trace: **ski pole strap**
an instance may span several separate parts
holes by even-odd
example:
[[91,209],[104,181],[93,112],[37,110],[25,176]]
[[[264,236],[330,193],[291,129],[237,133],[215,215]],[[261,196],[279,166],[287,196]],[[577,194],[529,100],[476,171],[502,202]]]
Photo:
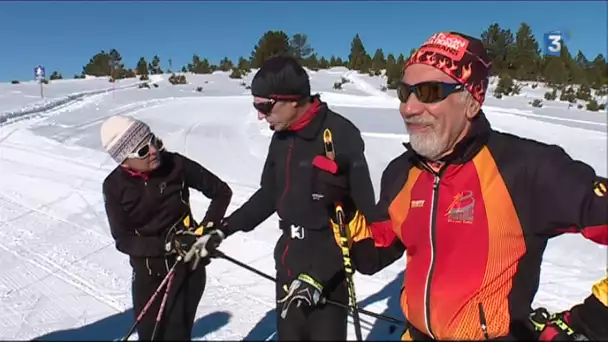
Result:
[[298,279],[307,283],[311,285],[320,291],[323,291],[323,286],[316,280],[310,276],[306,274],[300,274],[298,277]]
[[574,331],[564,319],[562,314],[550,314],[546,308],[537,308],[530,314],[529,319],[533,326],[536,333],[541,334],[549,324],[551,329],[555,329],[557,334],[562,334],[575,341],[587,341],[590,339],[578,332]]

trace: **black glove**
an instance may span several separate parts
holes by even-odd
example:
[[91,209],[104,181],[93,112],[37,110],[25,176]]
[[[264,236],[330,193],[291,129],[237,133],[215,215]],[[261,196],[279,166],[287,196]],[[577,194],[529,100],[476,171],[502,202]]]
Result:
[[545,308],[537,308],[529,317],[539,334],[538,341],[587,341],[590,339],[581,333],[572,328],[571,315],[570,311],[566,311],[551,315]]
[[309,307],[314,307],[321,302],[323,290],[323,286],[311,276],[302,272],[290,284],[286,289],[287,294],[282,298],[277,301],[279,304],[283,304],[282,309],[280,314],[282,319],[286,319],[287,312],[294,302],[297,308],[303,304]]
[[197,240],[197,236],[195,235],[193,231],[187,230],[181,230],[176,232],[172,239],[166,246],[166,251],[170,254],[175,253],[183,258],[185,257]]

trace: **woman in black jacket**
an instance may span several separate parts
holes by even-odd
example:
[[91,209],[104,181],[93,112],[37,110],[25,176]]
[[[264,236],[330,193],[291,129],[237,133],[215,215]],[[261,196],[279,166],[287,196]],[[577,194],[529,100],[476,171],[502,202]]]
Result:
[[[154,135],[147,124],[129,117],[113,116],[106,120],[101,127],[101,139],[103,147],[119,165],[103,181],[103,193],[110,230],[119,251],[128,255],[133,268],[132,291],[134,311],[137,317],[179,257],[184,257],[197,238],[195,231],[198,226],[192,216],[189,203],[189,187],[200,191],[212,200],[200,225],[201,228],[219,221],[223,218],[232,196],[231,188],[223,181],[201,165],[177,153],[165,151],[161,140]],[[154,335],[154,340],[190,340],[197,307],[201,299],[206,283],[205,265],[208,261],[202,263],[195,268],[194,260],[182,265],[177,265],[161,320]],[[137,326],[139,340],[151,340],[156,319],[164,292],[163,288]]]

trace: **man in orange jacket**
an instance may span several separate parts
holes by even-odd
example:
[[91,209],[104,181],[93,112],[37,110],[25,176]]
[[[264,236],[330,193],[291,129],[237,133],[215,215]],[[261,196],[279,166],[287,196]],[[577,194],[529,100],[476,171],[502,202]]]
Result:
[[[607,179],[598,176],[590,166],[574,160],[561,148],[493,130],[481,109],[487,88],[491,62],[481,41],[460,33],[442,32],[433,35],[414,53],[406,64],[397,92],[401,102],[400,111],[410,135],[405,152],[390,162],[382,174],[380,199],[377,205],[379,217],[367,217],[373,237],[354,243],[352,253],[358,272],[373,274],[400,258],[407,250],[407,265],[401,298],[404,315],[411,324],[403,339],[480,339],[527,338],[524,334],[530,327],[531,305],[539,283],[541,261],[548,239],[566,232],[578,233],[600,244],[608,244],[608,206]],[[575,308],[567,317],[577,321],[584,317],[589,321],[567,323],[596,338],[608,339],[605,326],[608,321],[607,299],[596,292],[584,304]],[[554,319],[543,328],[548,332],[561,321]]]

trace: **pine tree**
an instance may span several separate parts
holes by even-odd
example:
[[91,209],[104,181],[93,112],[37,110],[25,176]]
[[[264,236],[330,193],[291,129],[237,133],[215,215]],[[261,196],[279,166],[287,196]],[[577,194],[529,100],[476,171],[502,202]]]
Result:
[[512,71],[512,60],[511,62],[512,55],[512,51],[514,47],[514,39],[510,30],[501,29],[497,23],[494,23],[486,30],[481,34],[481,39],[488,51],[493,62],[492,65],[492,71],[494,75],[501,74],[505,71]]
[[57,71],[52,71],[54,72],[50,75],[49,79],[52,80],[56,80],[63,79],[62,74]]
[[371,59],[367,53],[360,37],[359,34],[356,34],[351,43],[351,47],[348,62],[348,66],[350,70],[366,71],[370,66]]
[[319,62],[317,58],[317,54],[315,53],[314,53],[308,57],[307,58],[302,60],[301,64],[306,67],[310,69],[315,71],[319,69]]
[[122,62],[122,57],[116,49],[112,49],[109,53],[110,61],[109,60],[110,68],[110,76],[114,79],[121,79],[126,77],[125,72],[124,64]]
[[320,58],[319,61],[318,65],[320,69],[328,69],[330,66],[330,64],[324,56]]
[[330,58],[329,62],[329,66],[330,68],[333,67],[337,66],[337,61],[335,56],[333,54]]
[[397,59],[397,63],[396,64],[401,68],[403,68],[405,66],[406,60],[405,55],[404,57],[403,53],[400,53]]
[[144,57],[140,57],[136,67],[136,74],[139,75],[147,75],[149,74],[147,61],[146,61]]
[[336,66],[346,67],[348,62],[344,61],[343,60],[341,57],[337,57],[336,60]]
[[227,57],[224,57],[220,62],[218,69],[225,72],[232,70],[233,68],[233,64],[231,60]]
[[150,63],[148,67],[150,74],[154,75],[163,73],[162,69],[160,65],[160,59],[156,54],[153,58],[152,62]]
[[537,42],[533,35],[531,27],[525,23],[522,22],[515,36],[515,43],[512,51],[513,55],[511,59],[515,72],[516,79],[521,80],[537,80],[540,73],[538,69],[538,61],[540,57],[540,50]]
[[252,68],[258,68],[269,58],[278,55],[288,55],[290,51],[289,39],[286,33],[282,31],[267,31],[258,42],[252,51],[250,60]]
[[208,59],[204,58],[206,59],[201,60],[199,56],[195,54],[193,57],[192,63],[188,63],[188,71],[193,73],[200,74],[209,74],[213,71]]
[[372,64],[371,68],[375,71],[379,71],[383,69],[386,69],[386,63],[387,65],[382,49],[378,48],[376,51],[372,60]]
[[387,56],[386,61],[387,69],[390,65],[394,65],[396,64],[396,60],[393,54],[391,53],[390,52]]
[[544,79],[549,85],[554,86],[560,86],[566,84],[568,80],[568,71],[564,62],[563,59],[557,56],[547,56],[547,61],[548,61],[544,70]]
[[102,51],[94,55],[89,61],[83,68],[82,74],[100,77],[101,76],[110,76],[112,68],[110,56],[109,54],[102,50]]
[[598,54],[591,63],[589,70],[589,78],[592,88],[598,90],[602,88],[602,86],[608,84],[608,68],[605,57],[601,54]]
[[308,42],[308,38],[306,34],[298,33],[293,35],[291,39],[289,44],[289,48],[290,54],[300,62],[312,56],[314,50]]
[[243,57],[240,57],[237,64],[237,68],[242,71],[248,73],[251,69],[250,62]]
[[405,62],[405,58],[402,53],[396,61],[394,56],[391,52],[387,57],[386,65],[387,89],[395,89],[401,79],[402,75],[402,69]]

